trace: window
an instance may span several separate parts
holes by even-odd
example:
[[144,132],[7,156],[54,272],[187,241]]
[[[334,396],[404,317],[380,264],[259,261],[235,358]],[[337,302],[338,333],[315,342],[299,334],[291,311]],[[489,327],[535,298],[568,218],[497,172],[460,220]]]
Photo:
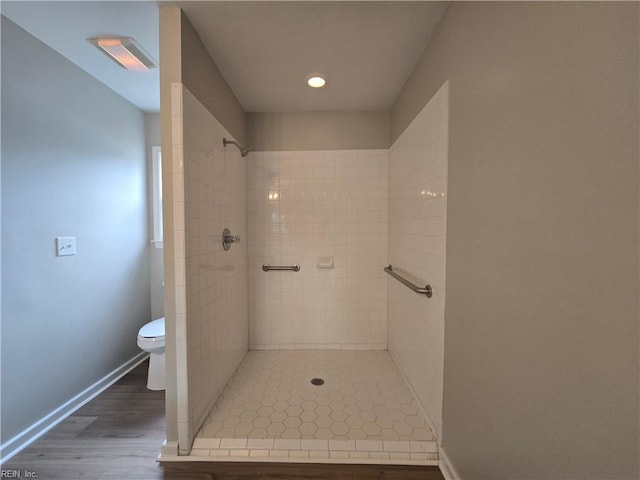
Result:
[[153,182],[152,191],[153,227],[153,237],[152,242],[156,248],[163,248],[163,234],[162,211],[162,165],[161,148],[155,145],[152,149],[152,180]]

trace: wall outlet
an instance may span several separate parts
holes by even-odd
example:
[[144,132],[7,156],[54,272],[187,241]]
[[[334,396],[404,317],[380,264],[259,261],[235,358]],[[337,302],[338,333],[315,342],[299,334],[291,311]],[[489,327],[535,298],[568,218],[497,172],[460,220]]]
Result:
[[76,237],[56,237],[56,255],[61,256],[76,255]]

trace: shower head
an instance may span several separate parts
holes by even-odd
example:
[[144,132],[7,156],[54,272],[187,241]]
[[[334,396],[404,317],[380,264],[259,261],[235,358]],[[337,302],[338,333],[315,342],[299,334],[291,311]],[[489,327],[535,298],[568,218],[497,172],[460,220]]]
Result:
[[241,155],[241,157],[246,157],[250,152],[250,150],[244,147],[235,141],[231,140],[227,140],[227,139],[223,137],[223,146],[227,147],[227,144],[232,144],[236,146],[239,150]]

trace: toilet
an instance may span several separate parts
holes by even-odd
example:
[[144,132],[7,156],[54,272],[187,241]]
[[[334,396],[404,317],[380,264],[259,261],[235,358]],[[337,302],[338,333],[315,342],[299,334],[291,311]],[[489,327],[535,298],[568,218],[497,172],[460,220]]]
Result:
[[150,353],[149,368],[147,384],[147,388],[151,390],[165,390],[165,318],[159,318],[148,323],[141,327],[138,333],[137,344],[143,351]]

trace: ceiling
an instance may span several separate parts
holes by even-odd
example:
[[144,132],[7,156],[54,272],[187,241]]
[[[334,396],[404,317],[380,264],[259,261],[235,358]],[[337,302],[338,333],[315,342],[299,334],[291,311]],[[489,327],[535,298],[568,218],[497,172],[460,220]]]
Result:
[[77,1],[60,2],[56,1],[2,1],[0,6],[2,14],[106,85],[144,111],[159,112],[159,70],[155,69],[147,72],[133,72],[119,66],[85,39],[101,35],[134,37],[143,48],[157,60],[159,59],[158,22],[158,8],[155,2],[113,1],[109,2]]
[[[446,11],[447,2],[399,1],[264,1],[176,1],[159,3],[180,6],[202,39],[211,56],[246,111],[255,112],[316,111],[366,111],[389,110],[425,48],[435,28]],[[95,49],[86,39],[99,35],[133,36],[154,58],[159,59],[158,32],[158,5],[154,2],[113,1],[109,2],[78,1],[62,2],[1,1],[3,14],[146,112],[159,110],[159,70],[141,73],[124,70]],[[327,79],[326,87],[316,90],[306,87],[305,78],[309,73],[324,73]]]

